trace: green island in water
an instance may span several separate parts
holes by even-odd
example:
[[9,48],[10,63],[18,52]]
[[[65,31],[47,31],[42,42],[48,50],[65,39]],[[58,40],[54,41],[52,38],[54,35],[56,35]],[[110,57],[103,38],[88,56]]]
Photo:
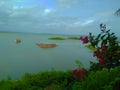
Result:
[[60,37],[52,37],[47,39],[52,40],[80,40],[80,38],[76,37],[70,37],[66,38]]

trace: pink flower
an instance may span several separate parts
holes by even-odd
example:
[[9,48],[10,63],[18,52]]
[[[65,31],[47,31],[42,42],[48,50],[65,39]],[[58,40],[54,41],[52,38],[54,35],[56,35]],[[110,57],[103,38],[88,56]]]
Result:
[[88,36],[85,36],[83,39],[83,44],[88,43]]
[[83,68],[80,70],[82,74],[86,73],[86,69],[84,68]]
[[103,66],[104,66],[106,62],[105,63],[105,59],[104,56],[100,56],[98,57],[99,63]]
[[85,78],[86,69],[84,68],[80,69],[76,69],[72,71],[73,74],[75,78],[80,78],[82,80],[86,79]]
[[78,69],[76,69],[72,71],[73,74],[75,78],[78,78],[80,73]]
[[108,48],[106,47],[108,46],[105,45],[101,46],[101,48],[102,50]]
[[96,50],[93,54],[93,57],[97,57],[98,56]]
[[80,40],[83,40],[83,38],[84,37],[80,36]]
[[89,39],[88,41],[88,36],[82,37],[81,35],[80,39],[83,43],[84,44],[88,43]]
[[87,69],[83,68],[79,70],[80,74],[79,76],[81,80],[84,80],[85,78],[86,70]]

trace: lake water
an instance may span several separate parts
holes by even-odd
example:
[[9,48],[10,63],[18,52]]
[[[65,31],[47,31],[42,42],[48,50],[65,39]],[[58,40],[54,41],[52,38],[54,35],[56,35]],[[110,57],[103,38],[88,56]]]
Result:
[[[0,79],[5,78],[8,76],[10,76],[13,78],[11,79],[16,79],[20,78],[23,74],[27,72],[30,73],[36,73],[45,70],[50,70],[53,68],[56,70],[69,70],[77,68],[77,66],[75,63],[76,60],[80,60],[83,63],[84,67],[89,68],[89,62],[90,60],[94,60],[96,59],[92,57],[92,51],[91,51],[84,47],[84,46],[80,40],[48,40],[48,38],[57,36],[66,38],[71,36],[59,35],[53,35],[33,34],[15,33],[0,33]],[[36,43],[56,43],[58,46],[54,48],[41,48],[36,45]],[[17,44],[13,41],[16,39],[21,39],[22,41],[21,43]]]

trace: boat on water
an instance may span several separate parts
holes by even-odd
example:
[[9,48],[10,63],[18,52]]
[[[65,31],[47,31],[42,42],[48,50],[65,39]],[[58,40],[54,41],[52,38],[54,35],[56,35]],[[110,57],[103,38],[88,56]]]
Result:
[[37,43],[36,45],[42,48],[53,48],[57,46],[56,44],[47,44],[41,43]]

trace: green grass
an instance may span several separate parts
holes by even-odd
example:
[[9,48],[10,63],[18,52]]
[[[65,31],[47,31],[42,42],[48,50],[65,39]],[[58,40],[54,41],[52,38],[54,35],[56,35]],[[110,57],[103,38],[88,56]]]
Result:
[[96,71],[88,71],[87,74],[86,79],[81,81],[81,80],[74,78],[74,77],[71,71],[55,71],[57,70],[46,71],[34,74],[26,73],[21,79],[17,80],[13,80],[9,78],[5,80],[1,80],[0,83],[0,90],[120,90],[119,86],[120,84],[120,66],[109,71],[106,69],[104,69],[100,71],[94,72]]

